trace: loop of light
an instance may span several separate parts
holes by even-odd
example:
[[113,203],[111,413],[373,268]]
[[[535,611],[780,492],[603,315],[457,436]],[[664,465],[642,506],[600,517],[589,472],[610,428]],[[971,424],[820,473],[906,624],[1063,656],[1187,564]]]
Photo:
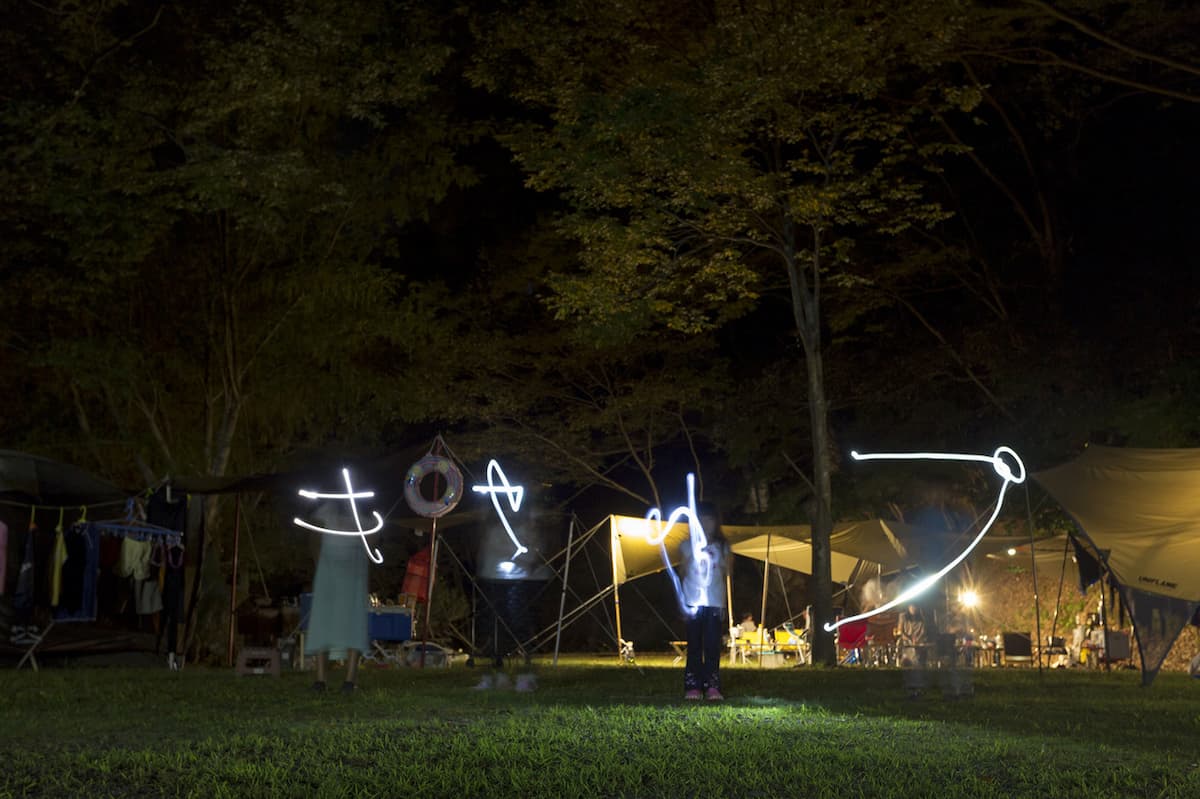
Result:
[[[823,626],[826,632],[832,632],[844,624],[869,618],[903,604],[927,590],[966,558],[995,522],[1002,508],[1007,489],[1010,485],[1023,483],[1026,478],[1026,470],[1022,460],[1015,451],[1006,446],[1001,446],[990,456],[983,455],[923,452],[909,453],[880,453],[862,454],[852,450],[851,457],[855,460],[939,460],[989,463],[1003,481],[991,516],[965,550],[939,571],[918,581],[889,602],[868,612],[841,619],[832,624],[826,622]],[[1008,455],[1018,468],[1018,473],[1014,472],[1002,455]]]
[[500,505],[498,495],[504,494],[513,512],[519,512],[524,494],[523,486],[512,486],[496,460],[492,458],[487,465],[487,485],[474,485],[471,490],[478,493],[488,494],[505,530],[516,548],[509,560],[499,565],[503,571],[510,572],[514,567],[513,560],[529,550],[518,539]]
[[360,537],[369,557],[374,563],[381,564],[384,560],[378,548],[373,550],[367,541],[366,536],[377,532],[382,529],[384,522],[379,512],[372,511],[376,521],[376,526],[368,530],[363,529],[356,502],[357,499],[374,497],[374,491],[354,491],[348,469],[343,468],[342,473],[346,488],[346,493],[327,493],[302,489],[298,491],[299,495],[311,499],[344,499],[349,502],[356,528],[352,531],[331,529],[308,523],[297,517],[293,519],[293,523],[303,528],[326,534],[341,535],[356,535]]
[[[663,559],[676,591],[681,607],[690,615],[694,615],[697,607],[708,605],[708,590],[712,577],[712,559],[706,551],[707,539],[697,514],[695,496],[695,475],[690,472],[687,476],[688,504],[674,509],[663,524],[661,508],[650,508],[646,515],[647,527],[645,538],[649,545],[659,545]],[[689,537],[688,545],[692,548],[693,562],[698,570],[698,581],[702,588],[698,603],[687,603],[678,575],[671,566],[665,543],[665,539],[669,531],[683,516],[688,519]]]

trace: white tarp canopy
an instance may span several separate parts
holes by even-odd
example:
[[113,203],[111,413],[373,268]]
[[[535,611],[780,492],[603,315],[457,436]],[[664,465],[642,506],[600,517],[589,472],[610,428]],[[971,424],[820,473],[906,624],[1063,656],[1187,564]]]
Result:
[[1038,473],[1033,476],[1075,520],[1105,560],[1111,572],[1121,584],[1148,593],[1194,602],[1200,602],[1200,449],[1131,449],[1090,446],[1080,457],[1064,465]]
[[1141,449],[1092,446],[1073,461],[1033,476],[1077,522],[1080,533],[1100,558],[1117,584],[1133,621],[1134,631],[1142,658],[1142,682],[1150,684],[1178,636],[1200,607],[1200,449]]
[[[885,573],[899,572],[911,564],[898,535],[906,527],[896,522],[869,520],[843,522],[835,525],[831,538],[832,579],[836,582],[847,582],[860,561]],[[735,553],[804,573],[812,572],[811,526],[807,525],[774,525],[752,526],[723,525],[722,529]],[[642,517],[610,516],[614,580],[617,585],[665,569],[660,547],[647,543],[652,534],[651,523]],[[666,534],[665,543],[671,564],[679,563],[679,548],[687,536],[687,525],[677,524]]]

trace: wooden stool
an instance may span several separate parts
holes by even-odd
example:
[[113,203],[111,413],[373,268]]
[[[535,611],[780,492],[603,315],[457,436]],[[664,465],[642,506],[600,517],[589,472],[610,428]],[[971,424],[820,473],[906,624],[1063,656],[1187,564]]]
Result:
[[[269,674],[277,678],[281,676],[281,659],[279,649],[271,647],[243,647],[239,652],[236,667],[236,673],[240,676],[251,674]],[[251,667],[251,663],[258,664]]]

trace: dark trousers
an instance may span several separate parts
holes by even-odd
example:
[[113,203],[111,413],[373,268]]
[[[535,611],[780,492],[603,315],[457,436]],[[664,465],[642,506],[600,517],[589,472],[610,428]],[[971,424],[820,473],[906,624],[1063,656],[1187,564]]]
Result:
[[723,647],[722,635],[725,626],[724,609],[717,607],[700,607],[686,623],[687,639],[687,655],[684,679],[685,690],[715,688],[720,689],[719,663]]

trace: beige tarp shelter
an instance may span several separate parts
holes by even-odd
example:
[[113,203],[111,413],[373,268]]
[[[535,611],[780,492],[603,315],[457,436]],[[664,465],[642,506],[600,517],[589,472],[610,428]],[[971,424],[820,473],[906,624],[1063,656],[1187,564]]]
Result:
[[[913,565],[900,539],[912,530],[901,523],[876,519],[837,523],[831,535],[832,578],[834,582],[850,583],[856,573],[889,574],[903,570]],[[723,525],[722,529],[736,554],[804,573],[812,573],[811,527],[807,525],[773,525],[751,526]],[[609,516],[613,567],[613,588],[618,632],[620,628],[620,599],[618,587],[628,581],[666,569],[661,548],[649,542],[656,531],[644,517]],[[680,562],[680,548],[689,533],[685,524],[675,524],[664,537],[668,559],[673,566]]]
[[1118,585],[1133,619],[1135,636],[1142,656],[1143,683],[1149,685],[1179,634],[1200,606],[1200,449],[1131,449],[1090,446],[1078,459],[1033,476],[1073,518],[1085,543],[1094,551]]
[[[834,582],[847,582],[861,561],[880,568],[885,573],[899,571],[910,565],[906,552],[896,532],[905,526],[895,522],[871,520],[845,522],[835,525],[831,538]],[[723,525],[722,529],[735,554],[765,561],[807,574],[812,572],[811,529],[810,525],[779,525],[745,526]],[[618,585],[665,568],[659,546],[648,543],[651,533],[650,523],[642,517],[610,516],[612,543],[614,583]],[[664,538],[671,565],[679,564],[679,548],[687,536],[687,525],[676,524]]]

